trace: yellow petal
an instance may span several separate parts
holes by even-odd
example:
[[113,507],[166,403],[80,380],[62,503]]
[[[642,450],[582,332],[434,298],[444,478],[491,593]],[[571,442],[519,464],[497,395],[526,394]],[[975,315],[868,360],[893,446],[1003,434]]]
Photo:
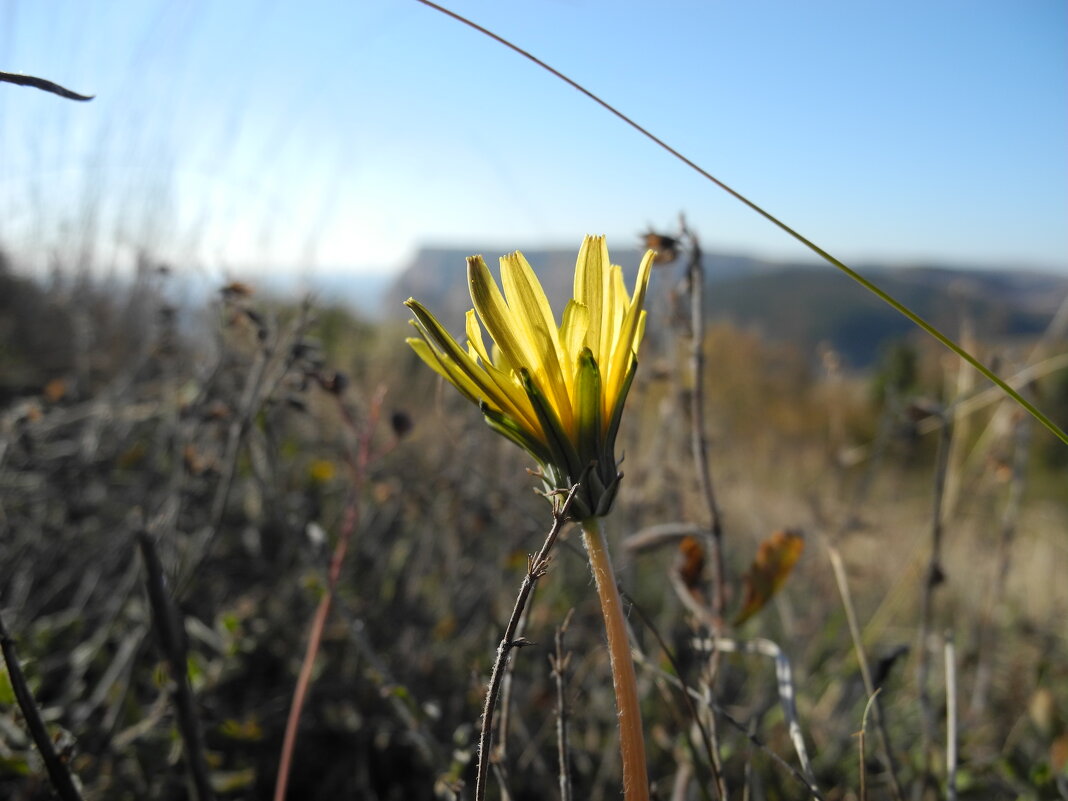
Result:
[[574,299],[588,307],[589,313],[586,341],[599,365],[607,363],[609,354],[603,346],[604,315],[607,296],[608,276],[610,262],[605,237],[586,236],[577,258],[574,285]]
[[562,349],[565,355],[566,363],[563,367],[573,379],[568,388],[574,398],[574,382],[578,367],[580,354],[585,347],[585,342],[589,318],[588,308],[583,304],[574,300],[570,300],[565,308],[562,320],[559,337]]
[[612,265],[610,269],[609,290],[606,319],[610,336],[609,350],[615,346],[615,340],[618,336],[629,301],[629,297],[624,283],[622,267],[618,265]]
[[[474,361],[426,308],[412,298],[405,303],[417,317],[413,322],[425,340],[450,381],[459,388],[462,388],[456,376],[464,374],[476,388],[470,395],[475,402],[484,401],[508,413],[521,418],[525,417],[506,394],[496,384],[488,373]],[[434,363],[427,361],[433,367]]]
[[467,376],[460,371],[451,371],[445,366],[446,362],[442,360],[437,352],[423,338],[410,337],[405,340],[423,361],[437,373],[448,381],[469,400],[477,404],[482,398],[482,394],[478,386]]
[[466,317],[466,330],[469,348],[479,357],[483,368],[494,384],[511,402],[511,407],[503,407],[502,410],[507,412],[533,432],[538,433],[540,429],[529,401],[518,382],[514,379],[509,370],[503,370],[494,363],[486,349],[481,330],[474,310],[468,310]]
[[635,353],[637,336],[654,253],[652,250],[646,252],[639,269],[634,294],[624,316],[611,358],[611,365],[604,378],[607,409],[611,408],[613,401],[620,389]]
[[561,368],[560,345],[554,316],[543,290],[529,264],[519,251],[500,258],[502,284],[511,316],[520,328],[519,338],[528,345],[526,366],[539,378],[547,396],[553,404],[565,429],[570,431],[572,414],[568,388],[570,381]]

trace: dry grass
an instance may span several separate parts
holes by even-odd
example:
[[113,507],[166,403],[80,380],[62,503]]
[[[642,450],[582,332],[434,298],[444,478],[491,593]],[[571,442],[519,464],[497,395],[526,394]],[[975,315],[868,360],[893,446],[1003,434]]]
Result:
[[[147,278],[129,298],[84,290],[79,313],[91,346],[39,362],[24,358],[2,413],[0,448],[0,603],[36,700],[86,798],[185,798],[190,796],[170,692],[172,677],[150,618],[135,534],[153,531],[189,641],[190,680],[206,742],[206,761],[219,798],[270,798],[289,704],[313,613],[326,586],[326,565],[348,501],[350,432],[340,408],[363,426],[379,386],[388,389],[359,500],[361,511],[327,621],[294,754],[289,798],[445,799],[474,774],[472,758],[488,671],[527,565],[550,523],[549,505],[532,493],[521,454],[491,434],[468,404],[443,392],[404,347],[398,331],[359,324],[336,311],[301,313],[235,291],[195,318],[212,321],[191,338],[184,312],[168,308],[165,279]],[[728,613],[741,602],[741,577],[765,537],[787,526],[806,532],[806,551],[780,595],[730,637],[772,639],[792,662],[799,721],[820,790],[828,800],[860,797],[857,733],[867,700],[824,544],[836,541],[842,552],[866,652],[881,681],[880,703],[906,795],[922,771],[915,672],[920,598],[930,546],[933,447],[896,415],[885,448],[876,443],[881,416],[864,379],[825,371],[815,358],[724,326],[711,326],[705,340],[711,466],[723,515]],[[936,713],[932,798],[945,794],[942,632],[955,635],[960,725],[959,798],[1055,798],[1066,783],[1068,646],[1062,623],[1068,613],[1068,481],[1043,461],[1048,443],[1034,430],[1022,499],[1009,544],[1002,546],[1016,427],[1031,424],[1015,416],[961,478],[958,503],[946,522],[943,582],[933,611],[931,692]],[[537,644],[513,653],[507,750],[499,756],[511,799],[552,798],[557,791],[556,684],[547,656],[569,608],[567,698],[574,798],[615,798],[618,784],[612,697],[596,604],[576,532],[565,530],[532,601],[523,636]],[[677,542],[623,558],[619,583],[643,611],[630,617],[647,667],[640,673],[652,776],[660,799],[712,797],[705,747],[674,679],[699,689],[704,658],[690,643],[707,632],[676,593]],[[613,543],[652,525],[705,520],[690,453],[686,345],[653,309],[650,353],[644,358],[625,433],[624,494],[608,528]],[[723,653],[712,698],[726,781],[734,798],[802,798],[805,788],[773,755],[798,768],[769,659]],[[49,798],[47,778],[4,684],[0,682],[0,795],[15,799]],[[868,799],[892,797],[869,720],[865,782]],[[926,357],[924,392],[938,398],[945,384],[939,359]],[[402,412],[416,425],[396,446],[390,416]],[[980,665],[990,672],[984,703],[973,704]],[[676,673],[643,618],[673,651]],[[68,321],[76,316],[70,303],[51,312]],[[910,651],[889,664],[898,645]]]

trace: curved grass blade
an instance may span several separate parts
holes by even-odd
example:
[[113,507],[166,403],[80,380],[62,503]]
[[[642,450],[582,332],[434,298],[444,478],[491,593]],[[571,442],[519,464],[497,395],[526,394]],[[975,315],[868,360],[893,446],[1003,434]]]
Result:
[[1068,446],[1068,435],[1043,413],[964,348],[867,279],[749,199],[717,178],[645,128],[586,88],[527,51],[461,15],[428,0],[416,0],[422,4],[448,16],[483,34],[529,60],[589,98],[705,178],[763,217],[878,297],[965,361],[998,387],[1064,443]]

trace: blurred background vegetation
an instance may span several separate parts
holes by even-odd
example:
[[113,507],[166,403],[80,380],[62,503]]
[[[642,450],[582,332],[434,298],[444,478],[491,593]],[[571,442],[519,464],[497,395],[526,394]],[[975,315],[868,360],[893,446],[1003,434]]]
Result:
[[[271,795],[286,715],[329,555],[349,510],[359,512],[297,742],[289,798],[447,798],[469,773],[485,679],[525,566],[551,522],[547,503],[533,493],[521,454],[487,429],[473,408],[441,387],[403,343],[404,321],[371,321],[321,299],[296,305],[233,282],[199,305],[175,302],[172,270],[145,256],[133,281],[103,282],[61,269],[47,282],[22,277],[8,260],[0,274],[2,438],[0,481],[4,614],[45,719],[89,798],[185,798],[187,780],[168,689],[173,679],[153,631],[136,533],[154,537],[189,639],[188,669],[206,739],[207,763],[219,797],[266,798]],[[773,639],[792,662],[800,725],[826,798],[855,798],[861,785],[857,733],[867,699],[828,552],[841,552],[900,778],[906,787],[917,782],[929,747],[937,786],[945,786],[944,635],[956,641],[961,798],[1055,798],[1064,781],[1068,736],[1065,726],[1068,488],[1063,447],[1008,402],[990,395],[939,349],[913,334],[882,341],[876,359],[855,368],[831,339],[799,338],[789,318],[762,330],[745,312],[717,312],[721,299],[708,303],[706,398],[713,473],[725,518],[729,609],[742,605],[742,577],[762,541],[782,528],[804,532],[805,551],[779,596],[732,635]],[[703,659],[691,641],[703,631],[671,577],[690,574],[690,592],[709,593],[707,570],[692,574],[694,544],[668,537],[657,548],[637,547],[656,525],[705,526],[689,445],[691,384],[683,275],[669,264],[654,275],[647,337],[625,427],[624,493],[609,525],[623,588],[642,611],[630,617],[647,664],[641,674],[657,797],[698,798],[708,770],[689,751],[689,711],[663,675],[675,673],[647,624],[669,645],[685,680],[695,682]],[[567,531],[532,605],[523,635],[537,644],[515,653],[502,778],[514,799],[543,798],[556,787],[553,691],[547,653],[567,610],[576,609],[566,642],[574,657],[567,683],[576,798],[613,798],[617,792],[614,717],[597,606],[576,536]],[[764,746],[720,720],[724,768],[731,786],[763,798],[800,798],[805,789],[764,751],[795,761],[770,661],[757,655],[725,655],[717,680],[716,701]],[[1064,331],[973,331],[991,318],[955,305],[966,342],[1009,377],[1029,364],[1063,365],[1027,382],[1027,390],[1060,425],[1068,424]],[[924,748],[916,675],[922,598],[929,562],[938,419],[954,419],[943,506],[944,549],[928,638],[936,737]],[[0,780],[6,798],[51,797],[7,683],[0,683]],[[883,762],[870,735],[865,772],[869,797],[891,797]],[[762,285],[767,309],[786,308],[798,285],[786,279]],[[368,436],[371,456],[365,476],[353,480],[354,449]],[[685,791],[673,790],[685,765],[697,778]],[[955,404],[978,393],[982,406]]]
[[[468,799],[487,674],[522,578],[552,519],[520,455],[426,369],[405,344],[404,298],[414,294],[458,333],[468,305],[463,257],[523,247],[556,304],[567,296],[578,237],[602,231],[631,280],[644,247],[638,231],[683,209],[705,240],[703,374],[693,372],[689,280],[683,262],[655,268],[645,343],[622,434],[625,480],[608,532],[633,628],[655,799],[713,799],[712,771],[679,681],[701,693],[707,681],[708,521],[690,447],[699,380],[713,479],[723,515],[728,619],[738,619],[777,543],[803,537],[801,558],[747,620],[731,625],[701,722],[714,724],[731,799],[807,798],[795,734],[811,758],[810,779],[826,799],[1068,799],[1068,449],[894,313],[832,270],[802,260],[749,211],[666,160],[608,115],[497,46],[412,3],[9,3],[0,7],[0,69],[40,74],[97,97],[84,106],[24,87],[0,83],[0,612],[55,750],[88,799],[271,799],[289,711],[319,604],[332,598],[296,742],[288,799]],[[495,4],[456,0],[456,6],[582,79],[734,182],[958,340],[1068,429],[1068,275],[1065,271],[1067,59],[1064,4],[729,4]],[[490,799],[556,798],[556,689],[548,658],[567,613],[565,686],[575,799],[619,797],[615,717],[599,611],[577,533],[566,528],[531,604],[502,703]],[[28,801],[55,797],[8,670],[0,668],[0,798]],[[175,690],[188,680],[209,790],[196,786]],[[184,643],[168,638],[153,602],[146,552],[158,555]],[[344,545],[337,586],[329,565]]]

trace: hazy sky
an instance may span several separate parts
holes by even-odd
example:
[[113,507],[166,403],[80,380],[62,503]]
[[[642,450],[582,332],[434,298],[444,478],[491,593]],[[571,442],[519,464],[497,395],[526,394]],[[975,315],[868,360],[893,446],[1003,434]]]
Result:
[[[647,223],[670,228],[683,210],[709,247],[792,259],[806,256],[800,246],[564,84],[490,40],[411,0],[328,2],[0,0],[0,69],[40,75],[98,97],[87,105],[0,83],[0,243],[43,261],[60,249],[93,248],[97,260],[128,260],[141,246],[213,272],[247,266],[394,269],[421,244],[460,245],[493,254],[538,243],[574,246],[587,231],[629,247]],[[844,260],[939,261],[1045,267],[1068,272],[1068,11],[1064,0],[774,0],[674,2],[453,0],[449,6],[525,47],[617,106],[721,178]]]

